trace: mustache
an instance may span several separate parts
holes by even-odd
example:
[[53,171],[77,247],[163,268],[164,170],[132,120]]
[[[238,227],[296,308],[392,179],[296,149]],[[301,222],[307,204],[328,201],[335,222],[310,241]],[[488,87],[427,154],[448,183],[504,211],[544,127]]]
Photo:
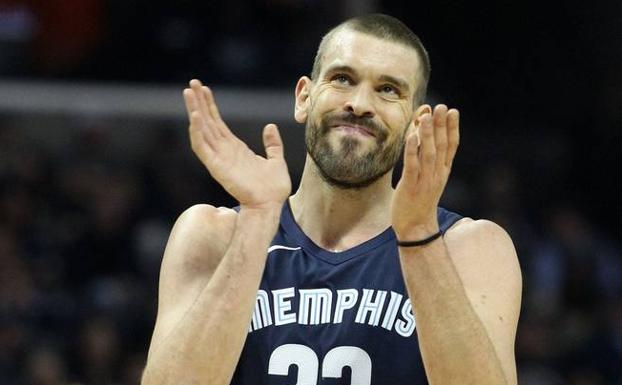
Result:
[[343,124],[357,125],[363,127],[376,137],[378,140],[383,141],[387,135],[387,130],[383,125],[376,122],[371,118],[358,116],[348,112],[341,113],[335,113],[324,116],[322,127],[326,133],[331,127]]

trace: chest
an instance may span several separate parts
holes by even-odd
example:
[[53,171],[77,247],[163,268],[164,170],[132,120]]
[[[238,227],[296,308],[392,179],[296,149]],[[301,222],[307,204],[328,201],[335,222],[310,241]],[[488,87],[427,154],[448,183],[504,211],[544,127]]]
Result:
[[378,250],[335,264],[328,263],[300,249],[293,250],[281,249],[270,253],[258,294],[246,343],[236,376],[240,378],[249,375],[248,368],[254,373],[265,373],[262,384],[308,384],[329,385],[333,384],[374,385],[405,383],[421,384],[426,383],[415,330],[416,323],[402,277],[396,249]]

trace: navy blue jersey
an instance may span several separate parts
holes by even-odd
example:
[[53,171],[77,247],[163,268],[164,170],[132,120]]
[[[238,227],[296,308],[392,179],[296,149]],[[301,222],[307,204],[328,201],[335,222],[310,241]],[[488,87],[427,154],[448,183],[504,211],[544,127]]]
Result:
[[[320,248],[305,235],[295,221],[287,201],[284,206],[278,231],[268,251],[268,257],[246,342],[232,381],[232,385],[407,385],[423,385],[427,382],[415,331],[416,323],[401,271],[395,235],[391,227],[372,239],[346,251],[336,253]],[[462,217],[439,207],[438,216],[441,231],[445,231]]]

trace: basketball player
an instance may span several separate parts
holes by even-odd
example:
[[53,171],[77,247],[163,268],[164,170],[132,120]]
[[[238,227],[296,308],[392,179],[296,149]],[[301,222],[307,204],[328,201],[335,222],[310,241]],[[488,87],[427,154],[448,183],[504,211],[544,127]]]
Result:
[[[416,36],[403,23],[382,14],[350,19],[329,32],[320,44],[311,77],[301,76],[295,88],[295,120],[306,125],[306,161],[299,189],[293,196],[279,131],[270,123],[262,131],[266,157],[257,155],[238,139],[221,119],[211,91],[195,79],[183,93],[189,116],[192,149],[214,178],[240,203],[236,210],[199,205],[185,211],[175,224],[162,262],[158,314],[142,384],[201,384],[218,385],[319,384],[386,385],[517,384],[513,344],[520,304],[521,277],[514,246],[504,230],[490,221],[465,218],[437,206],[450,172],[459,139],[459,112],[444,105],[422,105],[430,69],[426,52]],[[403,148],[404,169],[396,189],[391,188],[391,172]]]

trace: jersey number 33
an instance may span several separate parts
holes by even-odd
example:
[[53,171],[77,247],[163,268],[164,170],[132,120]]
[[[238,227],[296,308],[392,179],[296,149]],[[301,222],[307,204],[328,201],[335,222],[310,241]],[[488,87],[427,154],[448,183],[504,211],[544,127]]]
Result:
[[327,352],[321,363],[321,375],[319,370],[320,360],[315,352],[307,346],[299,344],[285,344],[276,348],[270,356],[268,374],[272,375],[287,376],[291,365],[296,365],[298,369],[298,377],[295,385],[318,385],[318,376],[325,378],[341,378],[343,369],[347,366],[351,369],[351,385],[371,385],[372,362],[368,354],[360,348],[352,346],[342,346],[336,347]]

